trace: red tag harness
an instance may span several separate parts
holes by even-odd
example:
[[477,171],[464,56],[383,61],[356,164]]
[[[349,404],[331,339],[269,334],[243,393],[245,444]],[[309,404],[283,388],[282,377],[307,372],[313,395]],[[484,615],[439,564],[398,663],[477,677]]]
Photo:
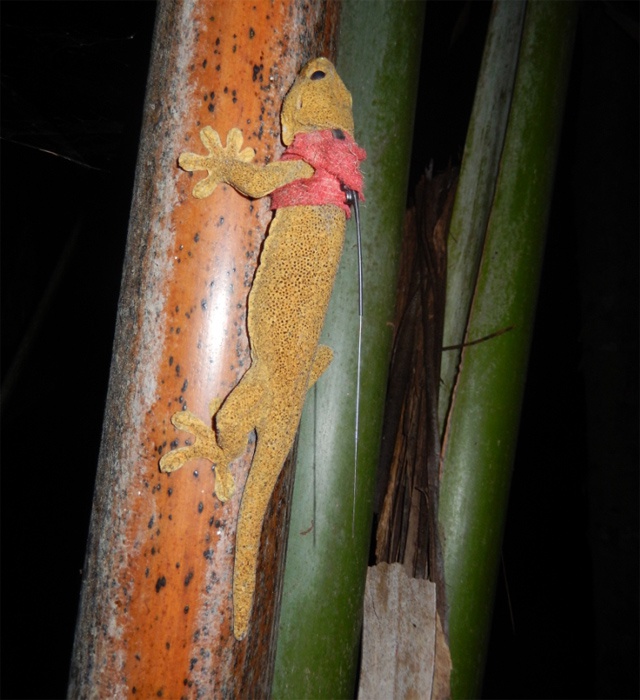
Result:
[[328,130],[298,133],[281,158],[283,160],[302,159],[316,170],[311,177],[296,180],[275,190],[271,195],[271,209],[277,210],[283,207],[306,205],[320,205],[333,204],[343,209],[348,219],[351,214],[350,206],[346,201],[345,189],[354,190],[362,201],[363,178],[359,168],[359,163],[366,158],[366,151],[359,147],[346,131]]

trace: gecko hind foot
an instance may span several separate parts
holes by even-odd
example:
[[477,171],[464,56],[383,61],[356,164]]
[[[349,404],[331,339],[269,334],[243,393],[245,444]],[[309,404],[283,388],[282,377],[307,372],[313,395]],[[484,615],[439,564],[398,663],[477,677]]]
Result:
[[171,418],[172,424],[178,429],[193,434],[195,439],[194,444],[172,450],[166,454],[160,459],[159,466],[161,471],[167,473],[179,470],[189,461],[196,458],[204,458],[215,464],[216,476],[215,494],[223,502],[227,500],[233,495],[235,488],[234,480],[228,468],[228,463],[223,452],[216,442],[215,432],[197,416],[189,411],[178,411]]

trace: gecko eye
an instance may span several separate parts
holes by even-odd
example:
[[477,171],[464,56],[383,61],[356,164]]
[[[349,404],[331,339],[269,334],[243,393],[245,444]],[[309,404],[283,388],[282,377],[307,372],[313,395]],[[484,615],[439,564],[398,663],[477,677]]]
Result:
[[318,71],[314,71],[310,77],[311,80],[319,80],[325,77],[326,75],[325,71],[320,70],[316,70]]

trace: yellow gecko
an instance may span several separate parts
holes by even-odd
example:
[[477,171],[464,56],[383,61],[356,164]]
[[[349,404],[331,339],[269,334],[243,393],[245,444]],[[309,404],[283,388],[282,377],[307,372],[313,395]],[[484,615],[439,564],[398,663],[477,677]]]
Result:
[[263,166],[251,162],[256,153],[249,147],[241,151],[243,139],[239,129],[230,129],[224,148],[217,132],[206,126],[199,135],[209,155],[181,153],[178,164],[186,171],[206,170],[209,175],[194,186],[193,196],[204,199],[221,183],[227,183],[244,195],[257,199],[273,192],[271,208],[275,210],[248,300],[248,331],[251,350],[251,367],[225,399],[210,402],[211,422],[206,423],[187,410],[176,412],[171,419],[174,427],[194,434],[195,444],[172,450],[160,459],[160,470],[173,473],[192,458],[205,457],[216,466],[216,495],[222,502],[232,497],[235,484],[228,465],[245,452],[250,432],[256,429],[256,447],[241,502],[237,528],[233,586],[234,636],[241,640],[248,630],[255,588],[258,551],[264,517],[277,480],[295,438],[306,393],[332,361],[332,350],[318,343],[343,246],[346,220],[350,213],[344,190],[360,195],[363,183],[358,164],[367,156],[353,141],[352,98],[330,61],[320,57],[305,65],[284,100],[281,112],[282,139],[287,148],[281,160]]

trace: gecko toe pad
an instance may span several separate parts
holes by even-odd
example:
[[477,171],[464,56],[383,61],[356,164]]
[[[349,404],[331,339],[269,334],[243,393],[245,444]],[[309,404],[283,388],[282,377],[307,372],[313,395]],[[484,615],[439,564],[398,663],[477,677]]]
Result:
[[226,146],[222,146],[219,134],[211,126],[206,126],[200,132],[200,139],[209,152],[206,156],[188,152],[181,153],[178,160],[180,167],[186,171],[192,172],[204,170],[208,173],[207,177],[197,183],[192,192],[195,198],[202,199],[213,193],[219,183],[226,181],[230,164],[235,161],[247,163],[251,162],[255,156],[255,149],[248,147],[241,151],[243,140],[242,132],[236,128],[232,128],[228,133]]
[[233,493],[235,488],[233,478],[228,469],[224,454],[216,442],[215,432],[197,416],[189,411],[179,411],[172,416],[171,421],[176,428],[192,434],[195,439],[194,444],[172,450],[161,458],[159,465],[162,472],[168,473],[178,470],[188,461],[195,458],[204,458],[217,465],[216,486],[216,494],[221,501],[226,501]]

